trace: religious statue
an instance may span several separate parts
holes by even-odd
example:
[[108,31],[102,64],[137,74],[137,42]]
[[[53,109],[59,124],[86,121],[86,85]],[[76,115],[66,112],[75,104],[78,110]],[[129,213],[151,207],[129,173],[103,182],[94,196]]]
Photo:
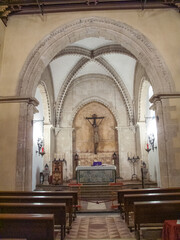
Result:
[[54,159],[54,161],[52,163],[52,184],[55,185],[59,185],[63,183],[63,162],[65,162],[65,159],[61,160],[60,159],[58,160]]
[[44,185],[48,185],[49,183],[49,178],[50,172],[48,164],[46,164],[44,169],[43,172],[43,183]]
[[[92,117],[86,117],[86,118],[92,126],[93,128],[94,136],[93,134],[94,149],[94,153],[97,154],[97,150],[99,142],[99,138],[98,129],[100,124],[104,118],[105,117],[97,117],[97,115],[95,114],[93,114]],[[100,119],[99,123],[96,122],[97,119]],[[92,120],[93,120],[93,122],[89,121]]]

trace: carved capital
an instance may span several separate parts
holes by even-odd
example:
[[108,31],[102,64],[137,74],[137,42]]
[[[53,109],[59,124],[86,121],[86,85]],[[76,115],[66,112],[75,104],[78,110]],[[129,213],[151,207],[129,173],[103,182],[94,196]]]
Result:
[[39,104],[38,100],[36,98],[28,97],[24,97],[10,96],[6,96],[4,97],[0,97],[0,103],[24,103],[31,104],[35,106],[38,106]]
[[167,99],[180,98],[180,93],[176,92],[178,93],[163,93],[155,94],[151,97],[149,101],[152,103],[155,103],[157,101],[161,101],[163,99]]

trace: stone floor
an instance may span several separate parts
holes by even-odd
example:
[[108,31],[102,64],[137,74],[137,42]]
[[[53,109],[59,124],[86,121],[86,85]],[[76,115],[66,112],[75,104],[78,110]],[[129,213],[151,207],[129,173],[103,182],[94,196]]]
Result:
[[[102,213],[98,212],[100,213],[84,213],[78,214],[76,219],[73,223],[72,229],[71,229],[70,233],[66,235],[66,240],[77,239],[134,239],[134,233],[131,233],[124,222],[124,221],[120,216],[119,214],[113,213]],[[92,207],[92,204],[89,205]]]
[[[114,239],[127,240],[135,240],[134,232],[130,232],[130,231],[117,209],[111,207],[114,205],[115,207],[116,202],[106,201],[101,201],[91,202],[81,201],[81,207],[76,219],[73,223],[72,228],[69,234],[67,234],[65,240],[99,240],[97,239],[106,240]],[[155,230],[153,231],[143,230],[141,233],[141,240],[161,240],[161,233]]]

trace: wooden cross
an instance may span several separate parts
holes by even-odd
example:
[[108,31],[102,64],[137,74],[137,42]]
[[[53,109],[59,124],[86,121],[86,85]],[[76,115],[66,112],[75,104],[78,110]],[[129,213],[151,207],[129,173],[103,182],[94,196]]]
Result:
[[[86,118],[92,126],[93,127],[94,135],[94,153],[97,154],[97,149],[99,141],[98,131],[98,127],[104,118],[105,117],[97,117],[97,115],[95,114],[93,114],[92,117],[86,117]],[[95,121],[98,119],[100,119],[100,122],[98,123]],[[89,121],[92,120],[93,120],[93,122]]]

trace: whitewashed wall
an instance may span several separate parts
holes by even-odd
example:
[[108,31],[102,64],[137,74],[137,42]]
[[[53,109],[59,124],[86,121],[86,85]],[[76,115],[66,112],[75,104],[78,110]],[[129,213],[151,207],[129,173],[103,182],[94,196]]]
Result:
[[43,137],[43,121],[40,120],[43,120],[43,112],[41,95],[39,90],[38,87],[35,96],[36,98],[39,102],[39,104],[37,108],[39,112],[35,114],[34,113],[33,131],[33,156],[32,175],[32,189],[33,191],[36,187],[37,186],[35,185],[40,183],[40,172],[44,171],[43,170],[43,157],[37,153],[35,152],[38,150],[37,141],[38,137],[44,138]]

